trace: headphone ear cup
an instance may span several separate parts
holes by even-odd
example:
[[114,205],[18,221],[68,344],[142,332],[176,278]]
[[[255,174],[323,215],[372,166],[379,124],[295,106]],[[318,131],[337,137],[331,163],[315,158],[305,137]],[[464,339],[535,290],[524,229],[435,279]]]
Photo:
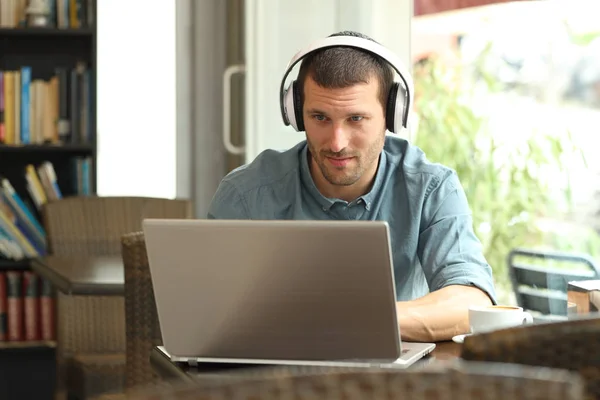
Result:
[[294,130],[298,131],[298,128],[296,118],[296,112],[295,110],[296,106],[294,103],[295,94],[294,93],[295,81],[291,81],[289,85],[284,94],[284,107],[285,117],[287,121],[287,124],[292,126]]
[[407,127],[406,92],[403,86],[399,82],[395,82],[392,86],[388,98],[386,112],[386,128],[393,133],[399,133],[403,127]]
[[390,91],[387,99],[386,116],[386,126],[387,130],[393,133],[396,133],[396,125],[395,127],[396,119],[396,114],[397,98],[399,87],[399,83],[395,82],[390,89]]
[[295,118],[297,126],[297,131],[305,131],[304,125],[303,118],[303,107],[299,89],[298,88],[297,80],[293,80],[293,85],[294,107]]
[[397,82],[398,88],[396,93],[394,125],[395,127],[395,132],[400,132],[404,128],[408,128],[408,119],[409,115],[408,104],[408,94],[405,87],[401,84]]

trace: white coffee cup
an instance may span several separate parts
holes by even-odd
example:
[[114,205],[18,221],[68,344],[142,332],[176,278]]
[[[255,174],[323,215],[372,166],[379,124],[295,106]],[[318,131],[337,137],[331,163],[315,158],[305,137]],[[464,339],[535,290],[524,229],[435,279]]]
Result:
[[501,329],[524,325],[533,323],[533,319],[531,314],[524,311],[521,307],[511,306],[498,305],[494,306],[486,306],[482,307],[474,306],[469,308],[469,321],[471,333],[481,333]]

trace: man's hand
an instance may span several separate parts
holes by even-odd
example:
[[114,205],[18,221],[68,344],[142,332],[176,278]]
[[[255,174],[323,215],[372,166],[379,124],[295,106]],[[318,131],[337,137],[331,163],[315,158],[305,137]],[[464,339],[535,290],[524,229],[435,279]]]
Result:
[[476,287],[457,285],[451,285],[430,293],[418,299],[410,301],[398,302],[396,306],[402,340],[417,342],[435,342],[449,340],[455,335],[469,333],[468,308],[473,305],[482,306],[492,305],[492,302],[486,293]]

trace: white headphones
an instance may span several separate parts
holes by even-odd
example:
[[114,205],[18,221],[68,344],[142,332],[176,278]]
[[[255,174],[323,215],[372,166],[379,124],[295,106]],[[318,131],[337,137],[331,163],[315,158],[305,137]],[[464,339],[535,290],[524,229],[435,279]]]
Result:
[[394,82],[387,99],[386,114],[386,127],[390,132],[397,133],[403,128],[407,128],[409,111],[413,100],[413,83],[412,78],[405,66],[395,54],[383,46],[371,40],[352,36],[331,36],[324,39],[319,40],[297,53],[289,62],[281,82],[280,91],[280,105],[283,121],[286,126],[290,125],[297,131],[304,131],[302,108],[299,91],[296,80],[293,80],[285,90],[284,89],[286,79],[293,67],[305,57],[314,52],[328,47],[351,47],[370,52],[386,61],[399,75],[404,85]]

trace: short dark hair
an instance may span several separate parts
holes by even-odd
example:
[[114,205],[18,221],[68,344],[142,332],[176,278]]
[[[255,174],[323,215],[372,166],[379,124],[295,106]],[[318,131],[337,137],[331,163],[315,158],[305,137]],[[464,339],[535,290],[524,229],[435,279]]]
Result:
[[[314,53],[308,56],[302,61],[297,79],[301,103],[304,104],[304,86],[307,75],[311,77],[319,86],[326,88],[345,88],[360,83],[368,83],[370,76],[375,76],[379,84],[379,99],[385,111],[387,106],[387,100],[389,92],[394,82],[394,74],[392,68],[385,60],[368,52],[353,48],[345,47],[332,47]],[[352,36],[370,40],[376,42],[375,40],[361,33],[352,31],[342,31],[329,36]]]

